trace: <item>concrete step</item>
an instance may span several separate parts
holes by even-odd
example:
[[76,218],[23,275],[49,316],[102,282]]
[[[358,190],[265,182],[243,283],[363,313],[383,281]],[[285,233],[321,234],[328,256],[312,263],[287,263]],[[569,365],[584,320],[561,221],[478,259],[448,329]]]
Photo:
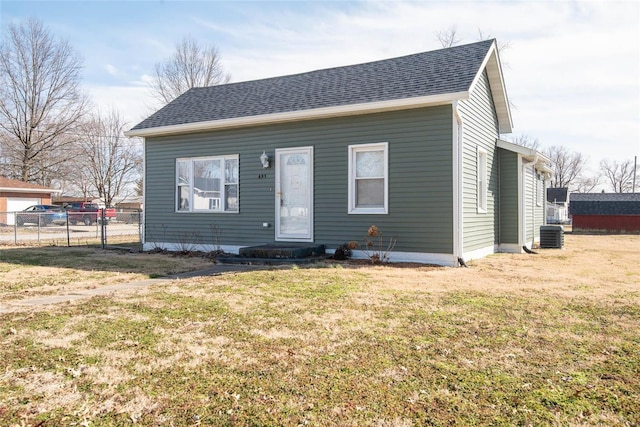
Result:
[[240,257],[250,258],[273,259],[301,259],[321,256],[325,254],[325,249],[324,245],[311,244],[307,243],[277,243],[255,246],[241,248],[239,252]]

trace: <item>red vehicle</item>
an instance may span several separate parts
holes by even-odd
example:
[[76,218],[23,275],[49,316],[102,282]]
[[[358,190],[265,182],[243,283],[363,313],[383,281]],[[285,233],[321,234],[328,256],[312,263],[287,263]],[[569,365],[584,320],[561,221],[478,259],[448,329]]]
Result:
[[106,222],[116,218],[116,212],[115,208],[100,208],[97,204],[90,202],[78,202],[76,203],[70,203],[65,206],[69,222],[73,224],[80,222],[86,225],[90,225],[97,222],[101,222],[103,216]]

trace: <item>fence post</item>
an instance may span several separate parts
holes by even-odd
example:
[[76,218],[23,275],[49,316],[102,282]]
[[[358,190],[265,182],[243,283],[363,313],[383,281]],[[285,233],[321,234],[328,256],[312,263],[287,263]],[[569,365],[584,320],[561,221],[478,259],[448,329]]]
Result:
[[15,211],[14,214],[14,244],[18,245],[17,244],[17,229],[18,215]]
[[106,240],[105,218],[104,213],[104,209],[100,209],[99,211],[101,228],[101,248],[103,249],[105,248]]
[[67,211],[66,216],[66,222],[67,240],[67,246],[70,247],[70,235],[69,220],[69,216]]

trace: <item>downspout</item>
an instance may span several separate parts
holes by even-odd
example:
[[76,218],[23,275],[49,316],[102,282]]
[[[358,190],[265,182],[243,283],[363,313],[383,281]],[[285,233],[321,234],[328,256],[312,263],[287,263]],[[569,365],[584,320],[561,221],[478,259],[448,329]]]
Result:
[[139,218],[139,232],[141,243],[141,248],[143,251],[146,241],[146,221],[147,215],[145,214],[147,205],[146,200],[146,185],[147,181],[146,170],[146,137],[142,137],[143,168],[142,175],[142,198],[143,202],[141,214],[141,221]]
[[539,157],[537,152],[534,157],[532,165],[533,169],[532,178],[534,180],[533,185],[534,183],[533,189],[534,191],[532,195],[532,224],[531,226],[532,230],[532,234],[531,249],[533,250],[535,242],[535,231],[536,225],[535,221],[536,215],[536,209],[538,184],[536,167]]
[[463,258],[463,219],[462,180],[463,137],[463,120],[458,108],[458,101],[454,100],[452,103],[452,108],[455,121],[453,128],[453,168],[453,251],[455,259],[461,265],[465,265]]

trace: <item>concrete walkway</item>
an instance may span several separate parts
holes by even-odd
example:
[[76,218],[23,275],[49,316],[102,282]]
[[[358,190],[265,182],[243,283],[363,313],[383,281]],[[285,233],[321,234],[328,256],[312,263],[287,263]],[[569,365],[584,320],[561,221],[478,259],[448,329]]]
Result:
[[176,280],[208,276],[214,276],[231,272],[238,272],[273,269],[274,266],[254,264],[217,264],[212,267],[202,270],[187,272],[165,277],[143,280],[134,282],[103,286],[98,288],[77,290],[67,294],[43,296],[18,300],[4,301],[0,301],[0,314],[22,311],[27,308],[34,308],[69,302],[101,295],[107,295],[115,292],[141,289],[160,284]]

